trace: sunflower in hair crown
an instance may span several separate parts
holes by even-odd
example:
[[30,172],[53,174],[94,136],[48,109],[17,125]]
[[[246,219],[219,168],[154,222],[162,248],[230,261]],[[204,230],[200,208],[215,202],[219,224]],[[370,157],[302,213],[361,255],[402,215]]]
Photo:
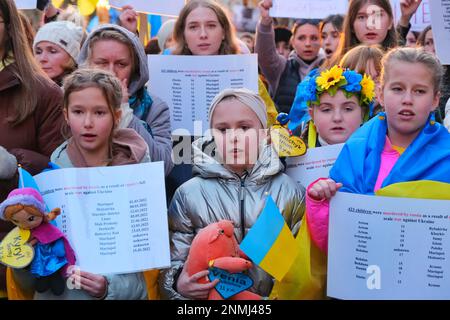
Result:
[[[339,66],[333,66],[331,69],[322,71],[315,79],[315,83],[317,87],[316,92],[317,90],[316,100],[312,103],[316,104],[320,104],[320,95],[326,92],[332,96],[336,94],[339,89],[343,90],[346,97],[349,98],[354,95],[358,97],[359,103],[362,106],[368,106],[373,100],[375,96],[375,84],[371,77],[366,74],[362,75],[352,70],[344,69]],[[309,107],[312,101],[311,100],[307,102]],[[314,82],[314,77],[310,79]]]
[[371,77],[366,74],[363,75],[355,71],[349,69],[345,69],[337,65],[322,71],[315,69],[310,72],[297,87],[296,96],[289,115],[285,113],[280,113],[277,118],[278,122],[282,125],[288,124],[288,128],[291,132],[311,119],[308,113],[308,107],[320,104],[320,96],[325,92],[332,96],[336,94],[338,90],[342,90],[346,98],[357,97],[360,107],[368,107],[370,115],[372,114],[373,104],[375,96],[375,84]]

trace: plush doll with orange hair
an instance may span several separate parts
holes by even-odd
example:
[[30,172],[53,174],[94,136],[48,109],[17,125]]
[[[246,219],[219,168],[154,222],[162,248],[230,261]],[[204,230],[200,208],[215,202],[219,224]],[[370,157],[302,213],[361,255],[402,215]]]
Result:
[[32,242],[37,242],[34,246],[34,257],[30,269],[31,273],[36,277],[35,286],[35,290],[39,292],[44,292],[50,289],[55,295],[61,295],[65,287],[68,267],[75,264],[75,254],[69,243],[62,232],[55,226],[49,222],[57,217],[60,213],[60,209],[57,208],[46,214],[46,207],[43,199],[39,192],[32,188],[22,188],[11,191],[5,201],[0,204],[0,218],[7,220],[12,222],[20,228],[30,230]]
[[[253,263],[246,259],[245,254],[241,251],[234,235],[234,229],[232,221],[224,220],[220,220],[219,222],[213,223],[200,230],[194,239],[191,245],[188,257],[185,264],[186,271],[191,276],[201,271],[206,270],[211,267],[219,268],[227,271],[232,274],[241,272],[250,269]],[[231,297],[230,300],[262,300],[261,296],[246,290],[244,290]],[[208,300],[221,300],[224,298],[214,289],[210,289]],[[206,284],[206,279],[202,278],[198,281]]]

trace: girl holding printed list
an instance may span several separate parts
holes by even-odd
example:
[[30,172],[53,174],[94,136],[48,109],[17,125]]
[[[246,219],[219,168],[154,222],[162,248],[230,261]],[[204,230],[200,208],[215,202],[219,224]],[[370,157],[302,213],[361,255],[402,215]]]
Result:
[[[264,203],[265,193],[271,195],[284,217],[288,226],[293,232],[297,232],[304,209],[304,190],[300,189],[294,181],[282,172],[283,168],[277,154],[267,140],[267,118],[266,107],[262,99],[256,94],[246,89],[226,89],[214,98],[209,112],[210,126],[212,137],[201,138],[193,143],[194,161],[193,167],[194,177],[177,189],[169,207],[169,224],[171,240],[171,254],[172,266],[163,272],[161,278],[161,297],[171,299],[206,299],[210,290],[217,282],[202,284],[196,281],[209,273],[206,269],[191,276],[183,269],[193,239],[200,229],[220,220],[224,219],[233,221],[235,229],[234,233],[239,244],[255,222]],[[250,270],[249,275],[255,283],[250,290],[265,298],[269,295],[273,284],[273,279],[255,264]]]
[[[52,161],[61,168],[110,166],[141,163],[150,161],[148,147],[145,141],[133,129],[118,129],[121,115],[121,86],[119,80],[109,73],[99,70],[83,69],[74,72],[64,80],[64,102],[63,108],[65,120],[70,132],[71,137],[56,149],[51,156]],[[142,273],[138,273],[107,275],[100,275],[74,269],[69,279],[75,286],[73,290],[65,290],[62,295],[56,296],[48,291],[41,293],[35,292],[35,299],[89,300],[96,299],[147,299],[147,291],[145,279]],[[14,269],[14,278],[17,282],[19,287],[28,291],[34,291],[34,285],[29,273],[26,269]],[[81,289],[77,289],[75,284],[79,284]]]
[[426,52],[410,48],[394,49],[384,57],[380,91],[378,95],[386,113],[380,113],[360,128],[349,138],[330,172],[330,178],[321,178],[311,184],[307,189],[306,212],[297,240],[301,249],[295,265],[281,283],[276,283],[273,294],[282,299],[325,299],[328,234],[329,200],[339,190],[346,192],[362,194],[378,194],[388,196],[425,198],[429,196],[435,199],[440,197],[435,192],[441,191],[440,196],[444,195],[443,199],[450,199],[450,135],[444,127],[434,121],[433,112],[439,101],[442,67],[434,56]]
[[[278,118],[281,124],[289,120],[288,127],[296,134],[300,134],[303,140],[307,142],[309,148],[313,148],[336,144],[345,143],[362,124],[366,115],[370,112],[375,94],[375,84],[371,78],[365,74],[361,74],[355,71],[335,66],[330,69],[312,71],[298,86],[296,100],[289,115],[280,114]],[[302,225],[295,240],[300,252],[288,273],[281,282],[276,282],[270,298],[285,299],[319,299],[325,296],[324,290],[326,279],[326,257],[311,241],[304,218]]]
[[[173,31],[173,37],[175,42],[175,46],[166,50],[164,54],[185,55],[201,56],[204,55],[224,55],[245,53],[249,53],[248,49],[245,44],[236,37],[232,23],[223,7],[213,0],[190,0],[181,10]],[[192,167],[190,164],[182,163],[175,166],[168,179],[168,189],[169,199],[180,185],[188,180],[192,177]],[[276,111],[273,103],[263,83],[260,79],[258,85],[260,95],[264,100],[267,107],[268,119],[268,123],[273,123],[276,116]],[[183,142],[181,140],[191,137],[183,137],[177,141]],[[175,162],[179,155],[174,153]]]
[[330,173],[330,178],[323,178],[309,185],[307,193],[307,220],[312,239],[322,251],[327,252],[329,199],[339,190],[352,193],[392,195],[388,192],[390,186],[404,182],[402,192],[393,195],[400,197],[429,197],[430,183],[434,185],[432,192],[439,190],[449,190],[450,178],[450,135],[444,127],[434,120],[434,111],[438,105],[442,75],[442,67],[439,62],[433,55],[422,50],[409,48],[391,50],[383,59],[383,66],[379,96],[380,102],[386,113],[380,113],[361,128],[348,140]]

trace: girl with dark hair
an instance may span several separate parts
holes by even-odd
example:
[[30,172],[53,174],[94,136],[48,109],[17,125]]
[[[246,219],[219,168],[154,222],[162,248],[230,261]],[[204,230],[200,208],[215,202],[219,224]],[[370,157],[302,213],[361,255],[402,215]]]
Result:
[[310,71],[320,66],[326,57],[319,52],[320,48],[320,35],[318,23],[321,21],[309,19],[298,20],[294,25],[292,32],[291,43],[294,49],[287,59],[277,52],[275,44],[275,37],[272,17],[269,16],[269,10],[272,6],[272,0],[264,0],[259,3],[261,18],[257,27],[255,51],[258,55],[258,62],[262,72],[269,84],[269,91],[279,112],[289,113],[291,107],[294,100],[297,86]]
[[403,45],[407,34],[410,28],[410,19],[420,5],[422,0],[401,0],[400,6],[401,10],[401,16],[396,30],[394,23],[393,11],[389,0],[350,0],[348,9],[343,28],[344,38],[342,45],[339,51],[339,59],[348,51],[352,48],[360,44],[372,45],[374,44],[381,45],[385,51],[399,45]]
[[334,15],[331,15],[322,20],[321,25],[320,23],[319,29],[321,34],[322,48],[324,49],[327,59],[331,58],[338,48],[342,37],[342,30],[343,26],[344,16],[338,14]]

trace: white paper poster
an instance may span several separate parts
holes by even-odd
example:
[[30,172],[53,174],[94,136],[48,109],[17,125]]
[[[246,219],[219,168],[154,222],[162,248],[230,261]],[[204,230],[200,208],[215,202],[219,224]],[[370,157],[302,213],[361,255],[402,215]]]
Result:
[[[191,135],[202,136],[209,127],[208,120],[208,111],[213,98],[222,90],[228,88],[240,88],[244,87],[258,93],[258,67],[256,54],[244,55],[194,56],[160,55],[148,55],[150,79],[149,84],[149,90],[164,101],[168,103],[171,113],[172,133],[176,135]],[[197,122],[195,131],[194,122]]]
[[348,0],[313,0],[315,1],[307,0],[273,0],[273,5],[270,11],[270,16],[275,17],[298,18],[322,19],[332,14],[346,14],[348,5]]
[[[421,31],[427,26],[431,24],[430,3],[430,0],[422,0],[422,1],[417,10],[410,20],[411,26],[410,30],[415,31]],[[393,10],[395,25],[400,20],[401,14],[400,0],[390,0]],[[435,2],[435,0],[431,1],[431,2]],[[440,0],[436,1],[439,2]]]
[[136,11],[146,13],[158,15],[178,17],[179,13],[185,4],[186,0],[109,0],[110,5],[116,8],[120,8],[126,5],[131,5]]
[[337,144],[328,146],[307,149],[307,153],[305,155],[297,157],[290,157],[286,158],[286,167],[287,165],[286,173],[299,184],[307,188],[309,184],[320,178],[327,178],[331,169],[335,162],[344,145],[345,144]]
[[19,9],[36,9],[37,7],[37,0],[15,0],[16,7]]
[[443,0],[435,0],[430,3],[430,10],[433,18],[431,23],[432,25],[432,31],[433,35],[436,54],[442,64],[446,65],[450,65],[450,2]]
[[339,192],[330,201],[327,296],[343,299],[450,299],[450,201],[413,199],[360,195]]
[[76,254],[77,264],[81,270],[99,274],[128,273],[156,268],[166,267],[170,265],[170,258],[166,201],[164,185],[164,173],[162,161],[142,164],[107,167],[59,169],[39,174],[35,179],[47,205],[51,209],[57,207],[62,208],[62,214],[56,221],[58,226],[66,235]]

